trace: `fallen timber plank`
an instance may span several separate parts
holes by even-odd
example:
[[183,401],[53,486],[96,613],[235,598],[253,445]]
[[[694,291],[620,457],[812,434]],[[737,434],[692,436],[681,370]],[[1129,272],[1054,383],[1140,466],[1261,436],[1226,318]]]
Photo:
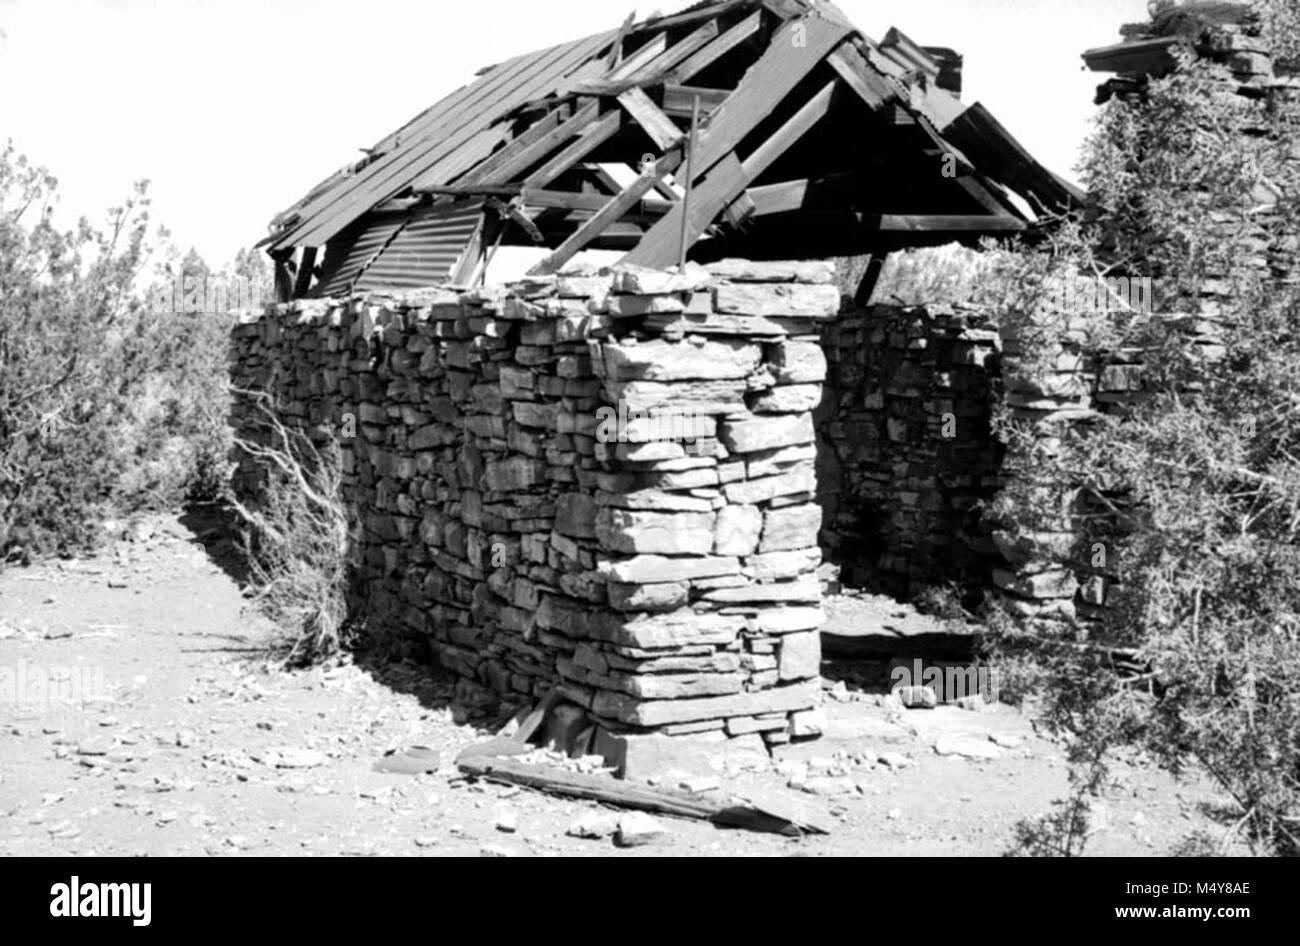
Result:
[[712,822],[719,825],[786,834],[802,832],[831,833],[830,817],[815,804],[787,793],[752,789],[746,792],[748,804],[728,804],[707,800],[693,794],[618,783],[606,777],[575,773],[551,767],[529,765],[513,758],[478,758],[458,759],[457,768],[468,776],[532,789],[550,794],[599,802],[614,806]]
[[611,778],[570,772],[556,768],[530,765],[509,759],[474,759],[458,761],[458,769],[467,775],[526,787],[552,794],[608,803],[616,806],[711,821],[727,806],[701,799],[693,795],[637,786],[614,784]]

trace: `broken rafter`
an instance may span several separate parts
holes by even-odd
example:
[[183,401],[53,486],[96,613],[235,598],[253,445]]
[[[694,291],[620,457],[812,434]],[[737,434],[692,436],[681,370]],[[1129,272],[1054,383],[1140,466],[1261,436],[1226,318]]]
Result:
[[503,149],[464,178],[460,183],[473,184],[484,182],[502,182],[510,180],[551,153],[557,146],[580,133],[597,119],[600,107],[598,101],[590,100],[571,116],[552,128],[537,135],[524,135]]
[[576,140],[555,155],[526,179],[524,183],[526,187],[543,187],[584,159],[594,150],[618,132],[622,123],[622,113],[616,110],[606,114],[593,124],[588,126]]
[[[774,36],[767,49],[746,74],[736,89],[714,115],[701,137],[697,176],[704,176],[713,165],[730,153],[796,86],[848,32],[845,27],[824,19],[815,19],[785,24]],[[799,28],[803,30],[801,44],[796,42]]]
[[762,21],[762,13],[757,11],[734,26],[667,72],[662,78],[665,83],[679,84],[684,83],[753,35],[758,32]]
[[867,61],[851,42],[845,42],[827,56],[827,61],[853,90],[873,109],[878,109],[887,103],[897,101],[898,97],[891,85],[869,65]]
[[661,110],[667,115],[673,117],[691,117],[695,98],[699,97],[701,104],[701,114],[706,117],[722,105],[730,94],[730,90],[665,84],[663,88],[663,105]]
[[657,160],[652,170],[638,176],[637,180],[625,188],[589,220],[580,227],[556,250],[531,270],[529,274],[548,274],[556,271],[611,224],[617,221],[651,190],[659,179],[677,169],[683,158],[680,148],[676,148]]
[[628,78],[650,62],[664,52],[667,47],[667,34],[661,32],[629,56],[603,79],[607,82],[615,83]]
[[619,103],[655,143],[660,151],[666,151],[682,140],[683,134],[681,130],[649,97],[642,89],[633,87],[617,97]]
[[[826,115],[830,108],[839,80],[832,80],[811,98],[769,138],[749,155],[743,162],[732,152],[710,172],[701,185],[687,225],[687,239],[691,244],[702,235],[706,227],[735,200],[740,197],[751,182],[756,179],[812,127]],[[649,266],[666,266],[671,264],[684,213],[679,205],[648,233],[644,241],[627,256],[626,262]]]
[[718,36],[719,27],[716,20],[710,20],[676,43],[630,76],[630,81],[637,83],[651,82],[671,70],[688,57],[699,51]]
[[629,34],[635,22],[636,14],[635,9],[630,12],[618,31],[612,42],[607,60],[607,70],[613,70],[618,66],[622,58],[622,49],[624,41]]

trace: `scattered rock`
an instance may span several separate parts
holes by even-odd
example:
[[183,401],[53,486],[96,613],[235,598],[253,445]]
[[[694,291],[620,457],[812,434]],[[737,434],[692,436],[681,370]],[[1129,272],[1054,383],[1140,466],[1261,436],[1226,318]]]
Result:
[[84,757],[105,756],[112,750],[113,743],[109,736],[94,735],[81,740],[77,743],[76,750],[77,754]]
[[526,853],[517,847],[510,845],[492,843],[481,846],[479,852],[479,857],[514,857],[527,856]]
[[680,786],[683,790],[697,794],[714,791],[718,790],[721,786],[721,782],[719,778],[711,776],[695,776],[681,781]]
[[515,833],[518,828],[518,813],[516,809],[507,805],[498,805],[494,812],[494,825],[496,830],[506,833]]
[[642,812],[633,812],[619,817],[614,840],[616,845],[624,848],[648,845],[662,838],[666,833],[666,829],[652,817]]
[[850,778],[843,776],[820,776],[806,779],[799,787],[807,793],[823,796],[835,796],[855,793],[857,784]]
[[267,765],[278,768],[294,769],[301,768],[311,768],[323,765],[328,760],[322,752],[315,750],[291,747],[284,747],[270,750],[263,755],[262,760]]
[[924,686],[903,686],[895,690],[903,706],[909,709],[935,709],[938,704],[937,694],[932,687]]
[[886,766],[893,769],[901,769],[906,768],[914,764],[911,758],[900,753],[884,753],[877,756],[877,761]]
[[566,832],[568,836],[587,839],[602,839],[613,835],[618,831],[619,820],[617,815],[605,812],[593,811],[583,815],[569,826]]
[[422,746],[413,746],[403,750],[392,750],[374,763],[373,769],[378,772],[416,775],[434,772],[440,767],[441,755],[437,750]]
[[966,735],[945,735],[937,738],[934,743],[934,749],[937,754],[945,756],[956,756],[973,759],[997,759],[1003,757],[1003,750],[989,741]]

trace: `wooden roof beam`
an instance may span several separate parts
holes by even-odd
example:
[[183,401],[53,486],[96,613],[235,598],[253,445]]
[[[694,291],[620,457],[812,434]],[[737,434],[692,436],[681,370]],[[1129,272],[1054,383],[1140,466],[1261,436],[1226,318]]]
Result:
[[651,172],[641,175],[579,228],[558,248],[530,271],[533,275],[554,273],[610,225],[616,222],[654,187],[657,180],[675,171],[684,158],[680,146],[660,157]]
[[583,160],[593,151],[619,131],[622,126],[622,113],[616,110],[608,113],[582,131],[577,139],[556,154],[527,178],[524,183],[526,187],[536,188],[545,186]]
[[682,84],[712,64],[753,35],[758,32],[762,22],[762,11],[755,11],[751,15],[732,27],[668,71],[663,78],[664,83]]
[[618,102],[655,143],[661,151],[666,151],[681,141],[683,136],[681,129],[656,105],[642,89],[634,87],[618,96]]
[[[687,246],[698,240],[710,223],[744,192],[749,185],[828,113],[839,82],[836,78],[823,87],[771,136],[742,161],[732,151],[710,171],[693,195],[690,218],[687,222]],[[679,204],[648,233],[642,243],[624,258],[626,262],[649,266],[668,266],[674,261],[680,236],[683,209]]]
[[547,156],[559,145],[580,133],[598,119],[600,103],[590,99],[572,115],[552,128],[537,135],[531,134],[533,129],[498,152],[463,178],[458,183],[470,184],[484,182],[506,182]]

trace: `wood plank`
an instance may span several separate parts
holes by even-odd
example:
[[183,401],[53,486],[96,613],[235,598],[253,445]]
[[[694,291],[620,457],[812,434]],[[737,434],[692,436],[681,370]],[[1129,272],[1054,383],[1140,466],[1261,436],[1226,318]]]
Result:
[[658,107],[641,88],[632,88],[618,96],[617,100],[620,104],[655,143],[661,151],[666,151],[684,138],[681,129],[666,115]]
[[663,78],[664,83],[682,84],[686,82],[759,31],[762,21],[762,13],[757,11],[735,25],[704,47],[670,70]]
[[[701,135],[698,174],[703,175],[716,163],[732,152],[742,139],[758,125],[794,88],[850,31],[844,26],[819,17],[796,23],[786,23],[774,36],[766,51],[745,75],[735,90],[713,116],[708,127]],[[795,45],[798,28],[803,28],[803,45]]]
[[[471,184],[481,181],[519,152],[552,132],[570,116],[569,103],[564,103],[549,111],[499,150],[494,153],[461,179],[458,183]],[[414,182],[413,189],[418,192],[423,189],[424,180],[418,179]]]
[[832,200],[840,199],[845,185],[853,182],[859,175],[855,172],[843,172],[812,179],[798,179],[749,188],[745,193],[751,202],[754,216],[760,216],[803,209],[809,202],[824,204]]
[[472,758],[457,762],[459,770],[468,775],[502,783],[519,785],[552,794],[598,801],[621,807],[710,821],[726,807],[693,794],[667,791],[616,780],[607,776],[588,775],[551,767],[531,765],[507,758]]
[[1022,231],[1027,225],[1021,220],[1008,216],[980,215],[910,215],[888,214],[873,218],[864,218],[864,220],[878,219],[880,230],[888,232],[938,231],[947,232],[965,232],[970,231],[985,232]]
[[466,287],[470,285],[483,257],[483,240],[485,215],[480,214],[476,226],[459,259],[451,269],[448,280],[451,285]]
[[824,86],[772,135],[743,160],[743,167],[750,180],[756,179],[774,162],[828,113],[840,81],[833,80]]
[[315,274],[315,262],[317,254],[317,247],[304,247],[302,253],[295,279],[293,294],[295,298],[304,298],[310,289],[312,280]]
[[[692,208],[687,226],[688,245],[693,245],[712,221],[775,161],[828,113],[840,80],[835,79],[825,85],[775,132],[741,163],[733,152],[726,158],[727,166],[718,174],[710,173],[699,193],[698,199]],[[638,265],[662,267],[673,263],[675,242],[684,216],[682,207],[675,207],[660,223],[653,227],[642,242],[624,261]]]
[[693,110],[693,103],[696,96],[700,97],[702,115],[707,116],[723,104],[732,90],[680,85],[667,85],[663,86],[663,102],[662,111],[672,117],[690,117]]
[[666,32],[660,32],[628,57],[616,68],[603,78],[606,82],[617,82],[627,78],[664,52],[667,47],[667,36]]
[[715,3],[682,13],[655,17],[651,19],[644,25],[644,29],[668,29],[697,22],[704,19],[714,19],[742,7],[755,6],[755,0],[724,0]]
[[415,166],[426,168],[419,176],[438,178],[444,163],[473,158],[468,145],[475,136],[489,134],[492,123],[518,105],[531,100],[589,60],[595,50],[603,48],[611,35],[610,31],[569,44],[564,44],[535,54],[518,57],[518,61],[492,71],[469,90],[463,90],[449,112],[437,120],[436,127],[425,127],[414,145],[404,144],[355,175],[346,194],[326,193],[303,212],[303,219],[292,233],[279,237],[280,242],[316,244],[329,238],[377,204],[409,186]]
[[[567,191],[525,188],[518,194],[525,206],[550,209],[555,208],[589,211],[601,211],[610,200],[608,196],[600,194],[583,194]],[[673,202],[658,198],[653,198],[647,195],[640,203],[646,208],[666,212]]]
[[[525,54],[500,65],[469,86],[452,93],[381,143],[391,147],[378,159],[340,185],[346,192],[326,191],[302,208],[302,220],[280,241],[311,242],[319,231],[327,241],[341,221],[346,225],[383,199],[394,196],[398,189],[391,182],[436,151],[439,161],[488,125],[484,114],[490,102],[510,98],[508,90],[529,75],[550,75],[551,66],[569,66],[569,55],[579,52],[566,43],[539,54]],[[533,85],[526,84],[529,94],[519,96],[520,103],[534,97]],[[403,185],[411,179],[403,177]]]
[[793,211],[802,208],[806,200],[810,184],[808,178],[783,182],[766,186],[749,188],[744,194],[749,198],[752,216],[760,216]]
[[[749,181],[737,156],[733,152],[717,163],[706,178],[696,187],[687,228],[688,246],[693,245],[725,206],[744,190]],[[683,218],[682,206],[678,204],[651,229],[640,243],[620,262],[662,268],[675,263]]]
[[618,132],[622,124],[622,112],[615,110],[607,113],[596,122],[585,129],[576,140],[556,154],[524,181],[524,186],[532,188],[543,187],[584,159],[594,150]]
[[839,46],[827,57],[827,61],[853,90],[873,109],[880,109],[885,103],[897,101],[899,97],[895,89],[869,65],[867,61],[850,41]]
[[709,20],[630,76],[629,81],[639,84],[653,82],[678,65],[686,58],[699,51],[718,36],[719,27],[716,20]]
[[507,182],[550,154],[560,145],[581,132],[597,120],[600,106],[597,101],[591,100],[554,128],[513,149],[512,153],[498,160],[490,159],[457,183]]
[[658,179],[674,171],[681,164],[683,156],[679,147],[659,158],[652,173],[641,175],[618,195],[607,203],[599,212],[583,225],[549,256],[531,270],[529,274],[549,274],[558,270],[608,225],[616,221],[635,205],[655,184]]
[[636,19],[636,10],[632,9],[619,29],[612,43],[607,60],[607,71],[615,69],[622,60],[622,49],[624,41],[631,31]]

